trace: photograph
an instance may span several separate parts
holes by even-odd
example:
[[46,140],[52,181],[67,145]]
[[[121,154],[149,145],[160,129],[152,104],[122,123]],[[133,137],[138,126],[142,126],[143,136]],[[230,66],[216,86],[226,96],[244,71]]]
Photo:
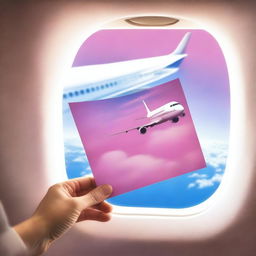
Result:
[[73,117],[86,153],[93,175],[95,178],[97,185],[108,184],[112,185],[113,189],[112,197],[161,181],[203,168],[206,166],[205,160],[200,145],[189,109],[180,81],[178,79],[135,93],[110,99],[69,103]]

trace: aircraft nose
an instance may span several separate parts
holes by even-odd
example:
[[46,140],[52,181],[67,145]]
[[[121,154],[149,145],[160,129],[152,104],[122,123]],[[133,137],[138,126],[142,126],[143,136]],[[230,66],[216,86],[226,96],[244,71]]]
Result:
[[179,111],[184,111],[184,108],[181,104],[177,106]]

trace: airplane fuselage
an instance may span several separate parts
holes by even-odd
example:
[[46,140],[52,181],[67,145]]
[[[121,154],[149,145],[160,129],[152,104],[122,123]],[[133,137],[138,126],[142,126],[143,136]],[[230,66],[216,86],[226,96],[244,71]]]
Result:
[[149,113],[147,117],[151,120],[153,121],[162,120],[159,122],[164,122],[168,120],[171,120],[176,117],[181,116],[184,112],[184,108],[180,103],[176,102],[171,102],[154,110]]
[[143,103],[147,112],[147,116],[145,117],[149,120],[146,124],[142,125],[115,133],[111,135],[116,135],[124,133],[128,133],[128,132],[133,130],[137,130],[141,133],[139,134],[144,134],[146,133],[148,128],[161,124],[167,121],[173,121],[171,122],[176,123],[179,121],[179,117],[184,117],[185,115],[184,108],[179,102],[173,101],[166,104],[152,111],[151,112],[147,105],[144,100]]
[[162,79],[174,75],[179,69],[177,65],[167,66],[171,63],[176,63],[181,61],[188,55],[184,54],[172,56],[164,56],[128,61],[106,64],[95,65],[73,68],[72,69],[69,77],[66,81],[67,85],[64,89],[63,100],[65,101],[99,100],[98,99],[110,98],[130,93]]
[[155,126],[163,123],[167,121],[173,121],[171,122],[176,123],[179,121],[179,117],[183,117],[185,116],[184,107],[178,102],[172,101],[152,111],[151,112],[144,101],[145,106],[147,111],[147,118],[149,119],[149,123],[148,123],[137,128],[141,134],[145,134],[147,132],[147,128]]
[[90,65],[72,68],[70,72],[65,79],[63,99],[64,112],[69,109],[68,106],[68,102],[73,102],[89,100],[96,100],[116,97],[119,96],[124,95],[157,85],[164,79],[173,79],[173,77],[179,70],[179,66],[187,55],[185,51],[186,46],[190,37],[190,33],[186,33],[175,50],[171,53],[166,55],[141,59],[131,60],[112,63],[94,65]]

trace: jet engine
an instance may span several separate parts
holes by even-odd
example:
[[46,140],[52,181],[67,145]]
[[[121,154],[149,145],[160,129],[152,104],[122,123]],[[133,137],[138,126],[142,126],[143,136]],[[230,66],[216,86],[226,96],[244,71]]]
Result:
[[139,130],[140,134],[145,134],[147,132],[147,128],[145,127],[140,127]]
[[173,123],[177,123],[179,120],[179,118],[178,117],[174,117],[172,120]]

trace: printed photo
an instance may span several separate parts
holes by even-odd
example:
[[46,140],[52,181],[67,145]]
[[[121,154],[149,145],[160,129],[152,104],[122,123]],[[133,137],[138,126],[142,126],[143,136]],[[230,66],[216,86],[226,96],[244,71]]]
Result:
[[113,191],[112,197],[161,181],[203,168],[206,166],[205,160],[200,145],[189,109],[180,81],[177,79],[158,86],[128,95],[104,100],[77,102],[69,103],[72,114],[92,170],[93,175],[95,178],[97,185],[106,184],[112,185]]

